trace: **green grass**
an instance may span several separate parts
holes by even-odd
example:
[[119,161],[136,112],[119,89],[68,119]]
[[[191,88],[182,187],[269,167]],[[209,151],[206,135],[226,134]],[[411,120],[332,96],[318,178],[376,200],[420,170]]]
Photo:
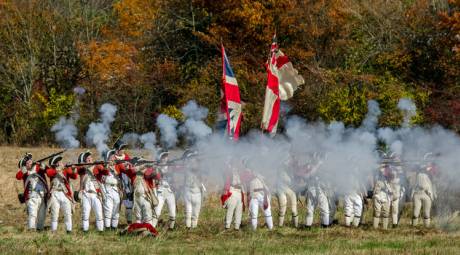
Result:
[[[334,226],[328,229],[314,227],[310,230],[296,229],[289,226],[270,231],[262,226],[256,231],[252,231],[248,225],[246,216],[243,228],[239,231],[231,230],[225,231],[222,225],[224,210],[216,206],[217,200],[213,199],[207,203],[207,207],[203,209],[198,228],[191,230],[185,229],[181,211],[183,207],[179,207],[178,227],[173,231],[167,231],[165,225],[159,228],[160,234],[158,238],[144,237],[120,236],[115,232],[109,231],[101,233],[95,232],[92,225],[90,233],[84,234],[80,231],[79,209],[74,216],[74,233],[67,235],[60,224],[58,233],[53,234],[48,231],[32,233],[25,230],[25,215],[19,215],[20,221],[0,224],[0,250],[2,254],[42,253],[113,254],[139,254],[143,253],[154,254],[300,254],[391,254],[399,253],[404,254],[457,254],[460,250],[460,235],[455,232],[448,233],[435,229],[415,228],[411,227],[405,221],[400,228],[385,231],[377,230],[364,226],[357,229],[352,229],[341,226]],[[338,218],[343,217],[339,211]],[[21,209],[15,209],[20,213]]]
[[[244,225],[240,231],[224,231],[223,224],[224,210],[220,208],[217,195],[210,195],[201,214],[198,228],[193,230],[184,229],[183,205],[179,204],[178,210],[177,229],[173,231],[167,231],[165,226],[159,227],[159,238],[146,238],[127,236],[120,236],[114,232],[98,233],[94,231],[94,219],[92,219],[90,233],[86,234],[81,233],[80,210],[77,206],[74,216],[74,231],[70,236],[65,233],[61,218],[58,233],[54,234],[47,231],[37,233],[25,231],[26,219],[25,207],[17,202],[16,187],[21,185],[14,178],[16,161],[15,155],[22,155],[25,149],[13,154],[10,147],[0,148],[0,181],[0,254],[76,254],[268,254],[456,254],[460,254],[460,222],[454,221],[444,230],[434,228],[426,229],[422,227],[409,227],[410,205],[405,210],[400,227],[386,231],[373,229],[368,226],[352,229],[341,226],[334,226],[328,229],[322,229],[316,226],[309,230],[299,230],[288,226],[270,231],[261,226],[255,232],[250,229],[246,210],[243,220]],[[277,207],[276,200],[273,200],[272,213],[276,224]],[[367,210],[365,217],[368,223],[371,219],[372,210]],[[302,223],[304,220],[305,208],[299,205]],[[343,214],[340,209],[336,216],[343,225]],[[122,211],[121,223],[124,224],[124,215]],[[38,154],[40,147],[32,152]],[[49,214],[47,223],[49,226]],[[318,222],[317,216],[314,222]]]

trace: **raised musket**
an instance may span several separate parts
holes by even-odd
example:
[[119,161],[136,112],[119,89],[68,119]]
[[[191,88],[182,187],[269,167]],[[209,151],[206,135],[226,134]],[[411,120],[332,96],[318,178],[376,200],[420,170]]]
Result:
[[34,162],[35,164],[40,163],[56,156],[62,154],[68,150],[66,149],[63,150],[58,152],[50,155],[46,157],[40,159]]
[[86,166],[101,165],[105,165],[109,163],[106,161],[94,161],[96,162],[88,163],[69,163],[64,166],[67,167],[75,167]]

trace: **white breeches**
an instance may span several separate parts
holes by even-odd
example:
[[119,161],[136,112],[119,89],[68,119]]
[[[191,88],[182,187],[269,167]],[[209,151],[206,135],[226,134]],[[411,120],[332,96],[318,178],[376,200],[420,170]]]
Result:
[[156,227],[158,223],[158,219],[160,218],[162,210],[165,204],[167,205],[168,212],[169,218],[169,226],[170,228],[174,228],[176,217],[176,202],[175,198],[174,193],[168,190],[163,190],[161,191],[157,191],[158,203],[158,204],[155,208],[155,213],[157,217],[154,218],[153,222],[153,226]]
[[113,227],[111,228],[116,228],[118,225],[119,218],[120,202],[120,197],[119,192],[114,189],[110,188],[106,190],[105,196],[105,200],[103,205],[104,219],[105,227],[108,228]]
[[318,207],[320,211],[321,224],[326,226],[330,224],[330,210],[328,198],[324,192],[320,189],[310,188],[307,193],[307,203],[306,205],[307,209],[306,220],[306,224],[307,226],[311,226],[313,224],[313,220],[315,207]]
[[293,221],[295,226],[297,226],[298,222],[297,217],[298,217],[297,204],[297,200],[296,195],[292,190],[288,188],[285,188],[277,192],[277,196],[279,205],[279,226],[283,226],[286,212],[287,208],[288,200],[291,205],[291,209]]
[[389,220],[391,199],[389,195],[388,194],[384,192],[379,192],[381,193],[374,194],[373,200],[374,214],[373,226],[374,228],[378,228],[380,223],[380,218],[382,217],[383,218],[382,223],[383,229],[387,229]]
[[264,207],[264,195],[260,193],[255,193],[257,194],[251,195],[251,199],[249,203],[249,212],[251,220],[251,224],[254,231],[257,227],[258,213],[258,211],[260,207],[263,211],[265,219],[265,222],[268,228],[271,229],[273,228],[273,221],[271,213],[270,201],[270,197],[268,197],[268,206],[265,210]]
[[30,196],[26,203],[28,216],[28,228],[31,230],[37,229],[39,230],[43,230],[46,216],[46,206],[44,196],[44,194],[40,194],[34,191],[30,193]]
[[353,193],[352,194],[348,194],[344,196],[344,206],[345,224],[346,226],[350,226],[352,222],[355,226],[359,226],[360,220],[362,214],[363,206],[363,202],[362,198],[359,194]]
[[242,214],[243,209],[242,196],[241,190],[239,189],[230,188],[230,191],[232,194],[227,200],[224,205],[226,209],[225,226],[227,229],[231,227],[233,216],[235,216],[234,225],[235,229],[239,229],[241,224]]
[[373,200],[374,213],[374,217],[378,218],[383,217],[383,218],[387,218],[389,217],[390,209],[390,197],[386,193],[382,192],[379,193],[374,195]]
[[432,203],[432,201],[430,197],[426,192],[420,191],[416,191],[413,196],[414,211],[413,212],[413,225],[417,225],[418,223],[418,218],[419,218],[422,207],[423,205],[423,216],[425,224],[425,226],[428,226],[430,222],[430,215]]
[[82,218],[82,227],[83,231],[88,231],[89,227],[89,222],[91,210],[93,210],[95,215],[96,221],[96,227],[98,231],[103,231],[104,224],[103,221],[103,216],[102,205],[101,201],[99,197],[96,193],[93,193],[81,192],[82,196],[81,200]]
[[152,225],[153,225],[153,219],[155,218],[153,214],[153,211],[151,203],[144,197],[146,196],[135,196],[134,201],[134,209],[136,217],[136,222],[139,223],[148,223]]
[[201,192],[194,193],[186,190],[184,193],[185,207],[185,217],[186,227],[191,228],[189,227],[193,228],[197,227],[199,215],[201,208],[202,197],[201,196]]
[[58,226],[59,212],[61,208],[64,215],[64,221],[66,228],[67,232],[72,230],[72,203],[68,197],[66,196],[64,192],[60,191],[56,191],[52,193],[50,201],[51,217],[51,231],[56,231]]

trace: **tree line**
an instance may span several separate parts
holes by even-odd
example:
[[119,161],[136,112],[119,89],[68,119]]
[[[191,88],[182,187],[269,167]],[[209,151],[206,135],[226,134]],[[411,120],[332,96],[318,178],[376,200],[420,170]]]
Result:
[[220,44],[224,43],[240,87],[244,117],[242,127],[243,133],[260,126],[266,81],[265,63],[268,58],[272,35],[276,32],[280,48],[287,54],[306,82],[283,107],[288,114],[295,114],[310,120],[341,121],[350,126],[359,125],[367,112],[367,101],[374,98],[382,109],[380,126],[398,126],[402,118],[396,104],[401,97],[412,98],[418,109],[414,124],[429,125],[437,123],[458,132],[460,127],[460,0],[411,0],[395,1],[379,0],[371,1],[349,0],[218,0],[104,0],[82,1],[60,0],[0,0],[0,144],[30,145],[52,143],[54,139],[50,129],[60,116],[75,114],[79,116],[77,124],[80,137],[84,136],[89,123],[99,118],[98,107],[106,101],[117,105],[119,111],[112,127],[113,137],[128,132],[142,132],[155,130],[155,119],[161,112],[181,120],[180,107],[192,98],[210,110],[207,124],[214,125],[219,104],[221,78],[222,74]]

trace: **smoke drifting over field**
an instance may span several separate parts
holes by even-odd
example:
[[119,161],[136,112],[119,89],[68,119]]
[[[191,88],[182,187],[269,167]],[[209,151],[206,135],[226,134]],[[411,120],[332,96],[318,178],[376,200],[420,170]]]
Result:
[[70,118],[60,117],[59,121],[55,124],[52,126],[51,131],[55,133],[55,138],[61,147],[69,149],[72,148],[78,148],[80,144],[80,143],[76,138],[78,131],[76,127],[74,122],[75,122],[73,118]]
[[208,109],[200,106],[193,100],[187,103],[181,110],[186,119],[184,123],[180,126],[179,130],[182,135],[186,137],[187,141],[192,144],[197,141],[202,139],[210,135],[211,135],[212,131],[210,127],[205,124],[204,120],[208,114]]
[[[360,127],[347,127],[341,122],[309,122],[297,116],[287,116],[285,122],[285,132],[272,138],[256,130],[252,130],[238,141],[234,141],[212,130],[204,122],[209,111],[192,100],[181,109],[186,121],[181,123],[169,116],[162,114],[157,118],[158,133],[151,132],[144,134],[126,133],[121,140],[129,144],[130,149],[146,149],[150,151],[150,157],[155,157],[158,148],[174,150],[181,138],[191,148],[198,151],[198,163],[207,183],[214,184],[207,190],[220,192],[224,179],[224,173],[229,170],[229,164],[239,169],[249,169],[262,176],[273,192],[277,184],[280,171],[285,170],[290,173],[293,181],[292,188],[299,192],[305,190],[305,184],[298,182],[300,178],[296,178],[296,172],[317,167],[314,177],[329,188],[338,198],[357,186],[362,187],[362,192],[373,187],[369,180],[377,174],[381,159],[379,148],[383,143],[388,150],[387,154],[396,153],[403,161],[403,169],[409,176],[419,170],[429,161],[435,162],[441,174],[433,179],[438,189],[438,198],[436,202],[438,214],[448,214],[460,208],[453,207],[459,203],[450,200],[459,194],[460,180],[460,139],[457,134],[438,126],[429,127],[411,126],[411,119],[417,114],[415,105],[410,99],[404,98],[399,101],[398,106],[403,116],[400,128],[378,127],[381,111],[377,102],[372,100],[368,101],[368,111]],[[107,143],[110,136],[110,126],[116,115],[116,106],[109,104],[103,104],[100,110],[101,116],[100,121],[91,123],[86,136],[87,145],[94,145],[100,153],[108,149]],[[79,143],[75,139],[76,131],[71,120],[63,118],[52,128],[56,133],[57,140],[62,142],[62,147],[78,147]],[[413,183],[405,184],[408,198]]]
[[176,129],[178,124],[177,120],[164,114],[160,114],[157,119],[156,123],[159,129],[160,129],[161,139],[160,139],[163,146],[164,147],[168,149],[170,148],[174,148],[176,145],[178,141],[177,131]]
[[111,132],[110,127],[112,123],[115,119],[115,116],[117,111],[117,107],[109,103],[106,103],[101,106],[99,110],[100,114],[100,121],[96,122],[92,122],[89,126],[85,139],[88,146],[95,146],[101,157],[105,151],[109,150],[109,146],[107,145]]

